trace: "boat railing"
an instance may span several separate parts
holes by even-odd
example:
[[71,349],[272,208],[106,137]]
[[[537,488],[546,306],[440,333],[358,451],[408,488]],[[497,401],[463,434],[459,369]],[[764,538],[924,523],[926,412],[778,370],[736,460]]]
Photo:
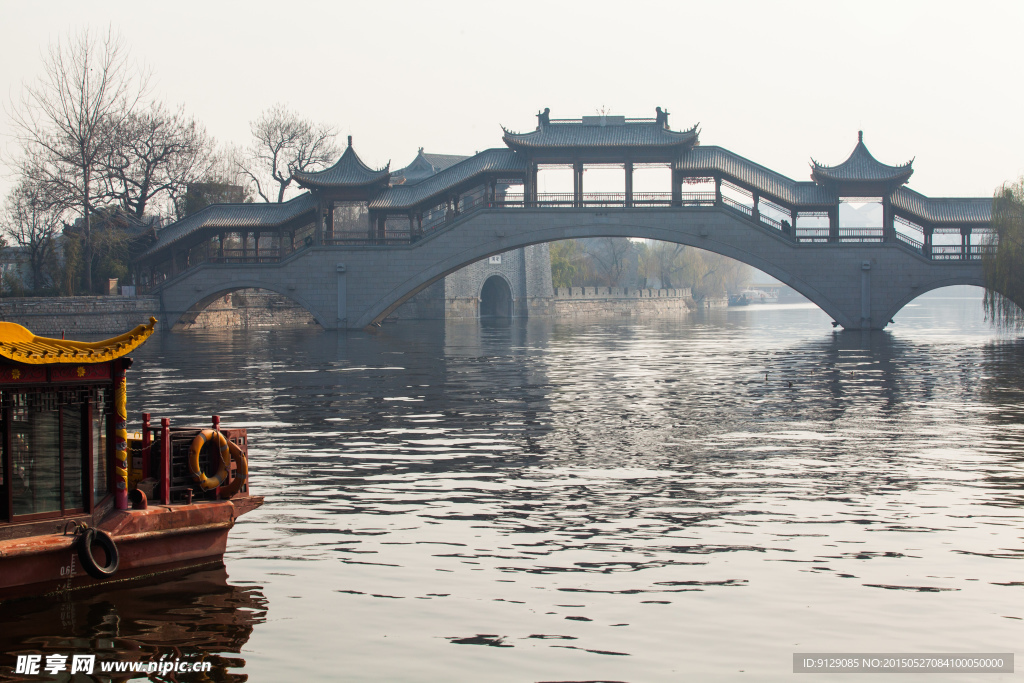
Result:
[[[171,427],[169,418],[161,418],[159,425],[153,424],[150,413],[143,413],[141,439],[131,444],[131,470],[137,485],[141,481],[156,481],[151,491],[154,501],[162,505],[168,505],[174,502],[192,502],[194,498],[221,499],[221,488],[228,486],[236,475],[236,465],[233,461],[226,477],[219,487],[207,492],[197,491],[188,463],[189,453],[193,440],[200,431],[210,427]],[[213,415],[211,422],[212,429],[221,433],[229,441],[235,443],[247,457],[247,430],[243,428],[225,428],[221,426],[219,416]],[[211,471],[216,470],[219,454],[215,448],[208,448],[209,454],[200,457],[200,465]],[[244,482],[240,492],[248,492],[248,482]]]

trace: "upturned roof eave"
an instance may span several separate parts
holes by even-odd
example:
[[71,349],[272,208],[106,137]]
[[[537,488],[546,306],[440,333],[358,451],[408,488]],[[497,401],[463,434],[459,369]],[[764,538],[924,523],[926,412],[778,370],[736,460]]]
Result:
[[891,166],[878,161],[869,151],[863,141],[863,131],[858,133],[858,143],[845,161],[833,166],[828,166],[811,159],[811,177],[814,182],[821,184],[870,184],[891,183],[898,186],[908,182],[913,173],[913,159],[900,166]]

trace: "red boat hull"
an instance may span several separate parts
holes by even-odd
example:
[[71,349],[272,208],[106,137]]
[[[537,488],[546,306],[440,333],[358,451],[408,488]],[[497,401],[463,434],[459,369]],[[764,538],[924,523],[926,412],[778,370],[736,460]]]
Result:
[[28,536],[0,541],[0,600],[101,587],[165,573],[189,571],[222,563],[229,532],[238,516],[262,504],[262,497],[244,496],[232,500],[201,502],[183,505],[157,505],[144,510],[110,511],[97,526],[110,535],[117,547],[119,563],[116,573],[102,579],[93,578],[82,568],[77,545],[78,537],[71,533]]

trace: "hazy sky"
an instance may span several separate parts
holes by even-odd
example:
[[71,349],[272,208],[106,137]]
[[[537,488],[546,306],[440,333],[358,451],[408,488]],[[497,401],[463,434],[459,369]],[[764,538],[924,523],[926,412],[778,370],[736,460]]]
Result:
[[[655,105],[668,109],[674,129],[700,122],[702,143],[720,145],[795,179],[807,180],[809,157],[830,165],[845,160],[862,128],[869,148],[880,161],[895,165],[916,157],[910,186],[929,196],[990,196],[997,185],[1024,174],[1024,89],[1019,85],[1024,2],[864,2],[541,2],[237,2],[87,2],[0,0],[0,79],[7,108],[25,83],[39,77],[42,51],[61,34],[87,26],[120,29],[137,58],[154,72],[152,96],[185,107],[219,140],[247,144],[249,121],[277,101],[311,118],[334,123],[342,135],[353,134],[358,153],[370,165],[405,166],[422,145],[427,151],[465,154],[502,145],[500,124],[515,130],[533,130],[537,110],[549,106],[555,119],[594,114],[600,107],[625,116],[653,116]],[[6,112],[0,118],[0,133],[7,144],[10,128]],[[11,184],[6,169],[0,187],[5,196]]]

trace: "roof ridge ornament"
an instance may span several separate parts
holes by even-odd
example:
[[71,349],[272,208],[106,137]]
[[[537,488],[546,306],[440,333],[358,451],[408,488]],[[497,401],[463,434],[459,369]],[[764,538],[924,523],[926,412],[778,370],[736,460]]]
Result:
[[550,108],[546,107],[543,111],[539,111],[537,115],[538,119],[538,130],[542,127],[546,126],[550,124]]
[[660,106],[656,108],[656,125],[661,126],[666,129],[669,129],[668,123],[668,119],[669,113],[667,110],[662,110]]

